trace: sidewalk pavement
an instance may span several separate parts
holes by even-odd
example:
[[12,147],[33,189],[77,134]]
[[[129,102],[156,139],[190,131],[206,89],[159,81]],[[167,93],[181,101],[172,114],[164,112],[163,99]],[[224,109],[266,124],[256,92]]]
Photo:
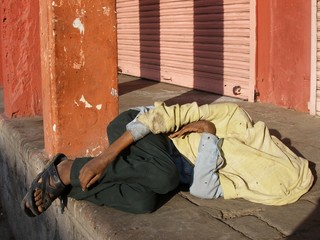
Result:
[[[320,118],[267,104],[243,102],[243,101],[157,82],[142,80],[137,78],[121,75],[119,86],[119,102],[120,112],[131,107],[153,104],[154,101],[164,101],[168,104],[181,103],[196,101],[200,104],[215,102],[233,101],[244,107],[254,120],[261,120],[265,122],[272,133],[282,140],[289,147],[300,156],[307,158],[310,162],[310,166],[316,178],[315,184],[309,193],[293,204],[278,207],[261,205],[242,200],[203,200],[193,197],[187,192],[180,192],[175,195],[154,213],[138,215],[125,213],[106,207],[99,207],[82,201],[69,200],[68,207],[64,214],[59,213],[58,204],[54,204],[46,213],[35,219],[28,219],[20,212],[15,203],[9,204],[11,196],[20,199],[27,186],[21,187],[17,190],[1,188],[1,199],[16,238],[33,239],[45,239],[78,239],[271,239],[320,239],[320,208],[319,204],[320,194],[320,189],[317,179],[320,163]],[[2,153],[1,169],[6,169],[15,176],[17,182],[27,184],[42,167],[45,155],[42,151],[43,147],[43,140],[41,119],[37,118],[30,120],[10,120],[3,118],[0,124],[0,147],[7,151],[6,138],[10,138],[10,132],[22,141],[12,141],[10,147],[23,152],[20,155],[25,156],[24,167],[17,167],[22,159],[8,161],[14,152]],[[13,185],[7,173],[1,172],[0,175],[7,175],[0,181],[6,181]],[[33,230],[27,229],[21,225],[30,226]]]

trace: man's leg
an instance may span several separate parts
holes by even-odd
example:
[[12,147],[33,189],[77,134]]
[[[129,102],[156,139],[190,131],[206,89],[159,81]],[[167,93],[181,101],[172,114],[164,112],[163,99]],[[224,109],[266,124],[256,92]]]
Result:
[[[133,144],[122,152],[118,157],[107,169],[97,184],[85,192],[82,192],[78,177],[79,172],[86,162],[91,160],[87,158],[76,159],[72,167],[71,174],[71,180],[72,190],[69,196],[79,200],[85,200],[93,202],[100,205],[107,205],[124,211],[137,213],[150,212],[154,210],[157,202],[158,195],[167,193],[175,189],[179,183],[179,178],[176,168],[168,151],[169,147],[167,138],[162,135],[150,134]],[[130,110],[119,115],[108,127],[108,137],[111,144],[123,134],[126,130],[126,124],[133,120],[138,111]]]

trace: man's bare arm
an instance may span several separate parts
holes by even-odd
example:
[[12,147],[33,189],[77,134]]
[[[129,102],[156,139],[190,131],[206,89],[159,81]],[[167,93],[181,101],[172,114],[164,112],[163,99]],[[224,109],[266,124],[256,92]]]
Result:
[[130,132],[126,130],[126,132],[107,148],[98,156],[93,159],[84,165],[80,172],[79,178],[81,186],[84,191],[91,186],[97,181],[98,181],[109,164],[116,159],[117,155],[123,150],[134,142],[134,140]]
[[199,121],[193,122],[186,125],[176,132],[172,133],[170,136],[171,138],[180,137],[188,133],[194,132],[201,133],[205,132],[206,133],[210,133],[214,135],[216,135],[216,129],[215,125],[211,122],[205,120],[201,120]]

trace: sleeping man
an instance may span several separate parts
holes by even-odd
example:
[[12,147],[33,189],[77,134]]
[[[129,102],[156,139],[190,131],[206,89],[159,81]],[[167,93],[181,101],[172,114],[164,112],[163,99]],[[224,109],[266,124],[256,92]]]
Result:
[[198,106],[196,102],[188,104],[167,106],[163,103],[155,103],[155,106],[132,109],[122,113],[108,125],[107,132],[109,146],[98,157],[87,157],[71,160],[62,154],[57,154],[46,168],[35,178],[22,202],[21,206],[28,216],[35,216],[44,212],[55,199],[64,195],[80,200],[86,200],[96,204],[110,206],[127,212],[140,213],[153,212],[156,208],[159,197],[177,188],[180,183],[189,185],[191,194],[200,198],[213,199],[221,197],[225,199],[242,198],[253,202],[270,205],[283,205],[295,202],[310,189],[313,182],[313,176],[308,166],[308,161],[296,155],[279,140],[275,137],[270,135],[269,130],[263,122],[254,123],[248,114],[238,105],[231,103],[215,103]]

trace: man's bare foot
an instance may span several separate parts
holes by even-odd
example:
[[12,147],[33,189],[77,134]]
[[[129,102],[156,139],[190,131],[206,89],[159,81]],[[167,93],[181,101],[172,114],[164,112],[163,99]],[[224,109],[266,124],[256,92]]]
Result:
[[[39,213],[42,213],[43,212],[43,208],[41,195],[41,191],[42,190],[38,189],[34,192],[34,197],[36,207],[37,206]],[[26,207],[30,209],[30,206],[28,202],[26,202]]]

